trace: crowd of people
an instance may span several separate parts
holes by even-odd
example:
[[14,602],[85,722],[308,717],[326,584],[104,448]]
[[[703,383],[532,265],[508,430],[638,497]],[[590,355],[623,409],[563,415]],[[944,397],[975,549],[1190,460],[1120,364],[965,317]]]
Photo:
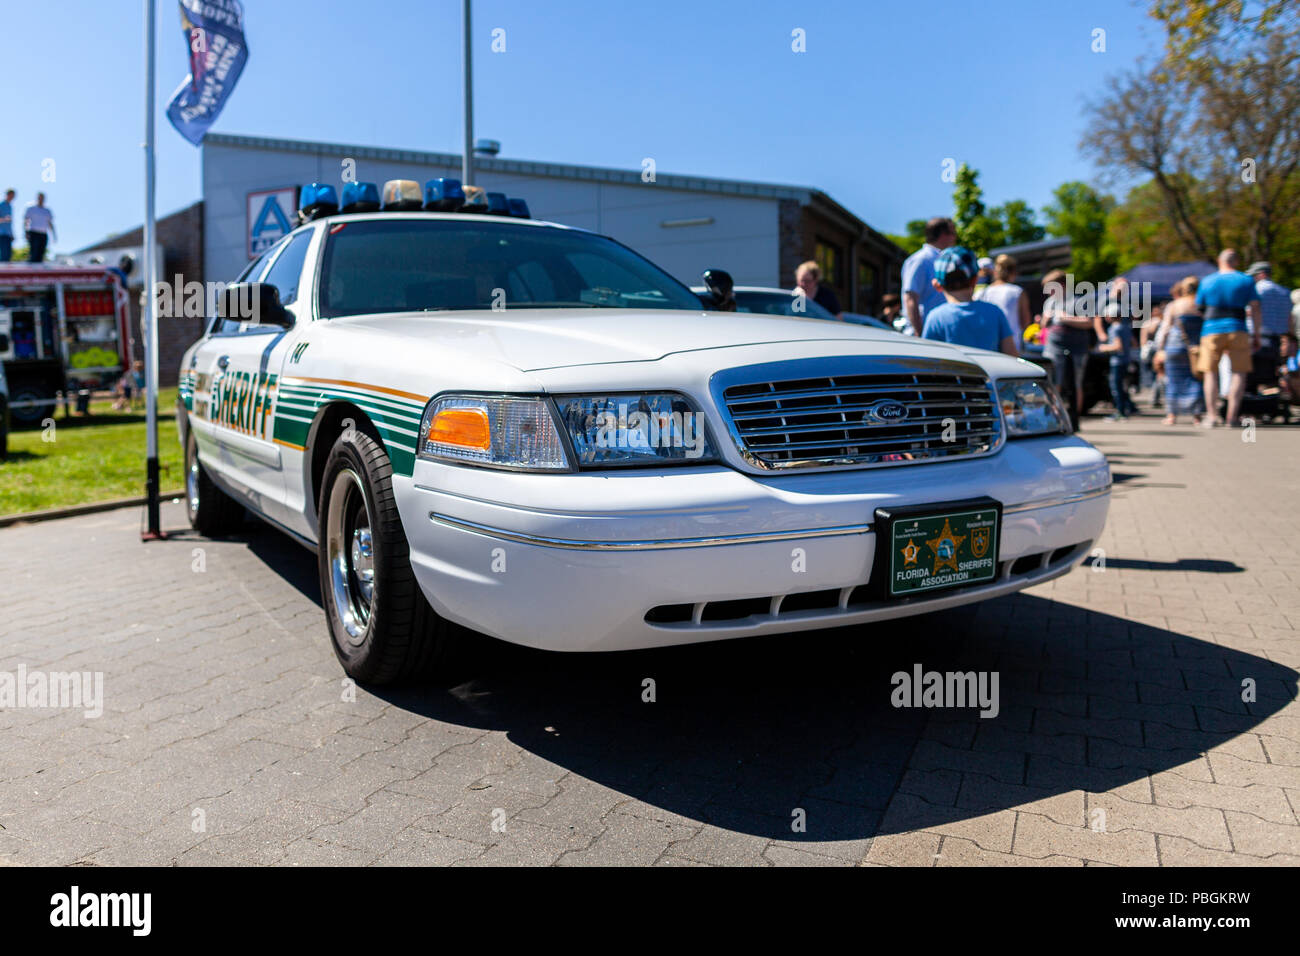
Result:
[[[22,216],[22,225],[28,245],[30,262],[39,263],[44,261],[50,239],[57,239],[52,212],[46,204],[46,195],[38,191],[34,201],[28,204]],[[17,191],[11,188],[6,190],[0,204],[0,262],[11,262],[13,250],[15,217],[13,206]]]
[[[1226,248],[1218,257],[1216,273],[1200,278],[1188,275],[1173,286],[1170,301],[1155,306],[1121,276],[1072,297],[1073,283],[1062,269],[1042,276],[1042,307],[1035,314],[1025,287],[1017,282],[1017,261],[1010,255],[978,259],[959,243],[954,221],[937,216],[926,223],[924,245],[906,259],[902,271],[902,296],[885,296],[881,316],[903,333],[1011,354],[1039,354],[1051,364],[1058,386],[1080,416],[1084,407],[1085,377],[1090,353],[1106,357],[1113,418],[1117,421],[1138,413],[1130,388],[1130,367],[1135,357],[1151,390],[1153,407],[1165,409],[1164,424],[1175,425],[1181,414],[1204,426],[1241,425],[1248,384],[1259,394],[1277,399],[1286,418],[1288,404],[1300,403],[1300,368],[1295,329],[1300,320],[1300,289],[1289,291],[1272,279],[1272,265],[1259,260],[1241,272],[1238,252]],[[1222,396],[1227,414],[1219,415]]]

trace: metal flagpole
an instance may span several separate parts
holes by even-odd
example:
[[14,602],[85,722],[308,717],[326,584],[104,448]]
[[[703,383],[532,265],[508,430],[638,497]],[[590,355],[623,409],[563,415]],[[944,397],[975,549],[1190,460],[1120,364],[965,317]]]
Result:
[[463,0],[463,15],[464,49],[463,59],[464,71],[464,109],[465,137],[462,170],[462,183],[467,186],[473,182],[473,119],[472,96],[472,53],[471,30],[471,0]]
[[145,217],[143,226],[145,295],[142,305],[145,327],[146,400],[147,453],[146,464],[147,529],[142,536],[146,540],[161,538],[160,520],[158,440],[157,427],[158,341],[155,291],[156,283],[155,184],[154,119],[155,105],[155,0],[145,0],[145,50],[146,54],[145,137]]

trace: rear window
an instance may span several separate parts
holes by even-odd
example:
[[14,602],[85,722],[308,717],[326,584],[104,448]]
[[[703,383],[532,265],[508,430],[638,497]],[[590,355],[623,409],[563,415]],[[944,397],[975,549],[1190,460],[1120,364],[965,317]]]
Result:
[[738,312],[762,313],[776,315],[808,317],[822,319],[835,319],[834,315],[811,298],[804,297],[803,311],[796,311],[794,307],[794,295],[782,292],[754,292],[736,291],[734,295]]

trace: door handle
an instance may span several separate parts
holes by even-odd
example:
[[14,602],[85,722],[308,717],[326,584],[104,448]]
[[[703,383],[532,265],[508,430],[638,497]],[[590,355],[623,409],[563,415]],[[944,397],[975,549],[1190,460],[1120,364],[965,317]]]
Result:
[[229,355],[222,355],[217,360],[217,366],[224,370],[228,367],[229,361]]

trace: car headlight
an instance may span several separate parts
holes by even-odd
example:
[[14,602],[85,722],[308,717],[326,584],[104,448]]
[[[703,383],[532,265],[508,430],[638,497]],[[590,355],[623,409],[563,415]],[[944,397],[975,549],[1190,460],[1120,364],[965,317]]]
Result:
[[426,408],[422,419],[418,448],[419,458],[531,471],[569,471],[571,467],[549,401],[543,398],[465,395],[445,395],[433,399]]
[[997,386],[999,401],[1006,424],[1008,438],[1024,437],[1071,432],[1069,415],[1064,403],[1054,387],[1043,379],[1013,379],[998,381]]
[[645,466],[671,464],[695,464],[715,458],[702,415],[682,394],[664,393],[631,393],[556,397],[556,403],[561,421],[568,432],[579,467]]

